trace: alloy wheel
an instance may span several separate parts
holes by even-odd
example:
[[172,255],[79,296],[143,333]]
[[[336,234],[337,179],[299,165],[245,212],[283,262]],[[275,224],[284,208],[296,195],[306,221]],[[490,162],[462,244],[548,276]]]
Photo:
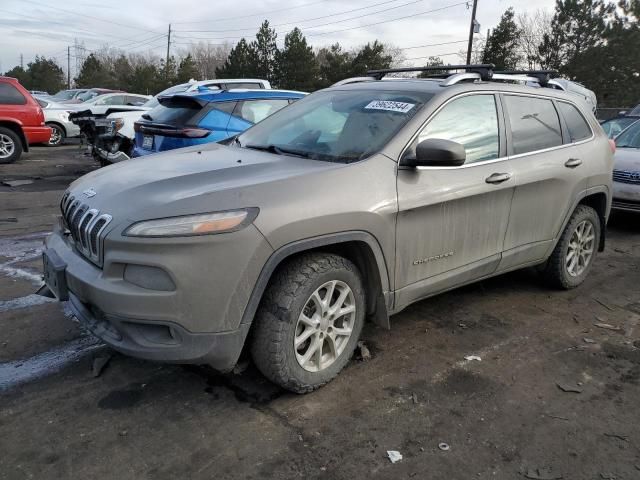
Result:
[[325,283],[315,290],[305,304],[297,321],[294,338],[294,348],[299,365],[304,369],[310,372],[317,372],[325,369],[335,362],[344,351],[352,334],[356,316],[356,304],[353,292],[347,284],[341,281],[334,280]]
[[8,158],[14,153],[15,149],[15,144],[12,138],[4,134],[0,134],[0,158],[5,159],[3,158]]
[[565,260],[565,264],[568,274],[573,277],[577,277],[581,275],[588,266],[593,256],[595,245],[595,231],[593,223],[588,220],[584,220],[577,225],[570,239]]

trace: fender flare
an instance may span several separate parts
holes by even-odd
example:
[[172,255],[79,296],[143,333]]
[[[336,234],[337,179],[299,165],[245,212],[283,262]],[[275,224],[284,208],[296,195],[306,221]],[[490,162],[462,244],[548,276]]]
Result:
[[376,238],[367,231],[347,231],[299,240],[285,245],[273,252],[264,265],[255,284],[241,319],[241,324],[251,324],[254,318],[260,302],[274,272],[282,262],[293,255],[321,247],[336,245],[354,241],[366,243],[373,253],[379,274],[381,294],[376,301],[376,313],[373,318],[376,323],[384,327],[389,328],[388,312],[392,306],[392,299],[390,291],[389,274],[387,265],[381,248]]

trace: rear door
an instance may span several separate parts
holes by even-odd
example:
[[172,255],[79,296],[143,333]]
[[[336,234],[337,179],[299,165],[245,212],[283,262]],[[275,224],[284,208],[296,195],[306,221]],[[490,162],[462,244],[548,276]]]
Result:
[[587,139],[584,132],[577,135],[578,140],[572,140],[565,123],[558,111],[558,103],[552,99],[539,96],[516,94],[502,94],[507,127],[510,160],[517,179],[509,224],[505,238],[504,252],[500,270],[536,262],[544,259],[560,231],[566,216],[580,192],[586,189],[587,183],[583,162],[585,141],[593,135],[587,124]]
[[453,98],[443,105],[420,132],[410,148],[415,148],[416,143],[429,138],[447,139],[460,143],[465,147],[467,158],[465,164],[459,167],[419,167],[415,169],[399,169],[397,182],[398,198],[396,284],[398,305],[405,305],[420,298],[493,273],[500,261],[515,182],[515,177],[507,156],[503,121],[498,97],[492,93],[474,93]]

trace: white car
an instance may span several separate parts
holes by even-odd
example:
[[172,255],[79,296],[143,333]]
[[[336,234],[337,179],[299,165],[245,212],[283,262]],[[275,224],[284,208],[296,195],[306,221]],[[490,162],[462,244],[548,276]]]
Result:
[[35,98],[43,110],[46,125],[52,128],[52,134],[47,146],[58,146],[62,144],[66,138],[76,137],[80,135],[80,128],[69,120],[69,115],[71,112],[69,105],[57,103],[51,100],[50,97],[35,96]]
[[142,105],[147,102],[153,97],[149,95],[134,94],[121,92],[100,95],[90,100],[76,104],[66,104],[67,109],[78,112],[90,111],[92,115],[96,115],[105,114],[108,110],[116,108],[119,110],[140,110]]
[[[135,140],[134,123],[140,119],[141,115],[159,105],[157,97],[189,92],[205,89],[211,89],[218,90],[234,88],[259,89],[271,89],[271,84],[267,80],[253,79],[212,79],[214,80],[193,81],[173,86],[161,92],[155,97],[149,100],[134,111],[119,111],[108,115],[104,118],[95,120],[95,128],[101,131],[102,139],[94,143],[94,151],[102,162],[113,163],[129,159],[129,151],[132,147]],[[108,140],[111,134],[111,141]]]
[[615,138],[616,146],[616,152],[614,157],[613,184],[613,199],[612,208],[618,210],[634,212],[640,213],[640,122],[636,122],[626,129],[619,135]]

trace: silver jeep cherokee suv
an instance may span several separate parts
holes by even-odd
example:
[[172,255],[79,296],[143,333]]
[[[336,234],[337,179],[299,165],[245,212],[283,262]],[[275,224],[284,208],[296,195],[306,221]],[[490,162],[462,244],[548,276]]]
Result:
[[177,150],[97,170],[75,181],[63,196],[61,225],[47,238],[44,258],[46,283],[60,300],[68,300],[76,316],[89,330],[119,352],[146,359],[210,365],[224,372],[234,367],[246,343],[258,368],[272,381],[295,392],[309,392],[334,378],[351,357],[366,319],[389,328],[389,316],[419,300],[468,283],[527,266],[539,265],[550,285],[569,289],[582,283],[591,268],[597,250],[603,250],[605,228],[611,204],[612,152],[607,138],[589,109],[572,95],[546,87],[544,76],[493,74],[490,65],[464,67],[461,73],[426,79],[381,79],[388,71],[371,72],[370,77],[349,80],[301,99],[243,133],[226,145],[212,144]]

